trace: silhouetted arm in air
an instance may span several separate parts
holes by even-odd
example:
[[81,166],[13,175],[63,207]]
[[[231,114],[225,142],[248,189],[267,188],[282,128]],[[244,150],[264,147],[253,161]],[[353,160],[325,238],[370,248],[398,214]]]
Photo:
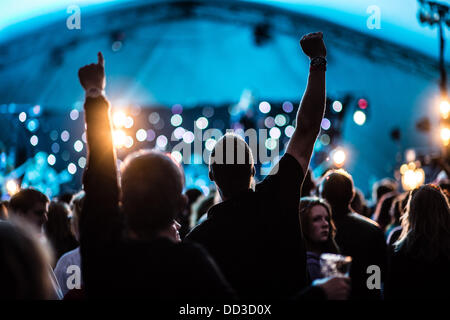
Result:
[[320,127],[325,108],[326,90],[325,91],[326,48],[323,41],[323,36],[321,32],[306,35],[299,41],[304,52],[311,60],[311,65],[308,80],[307,87],[304,94],[297,114],[295,130],[291,138],[286,152],[293,156],[300,164],[305,173],[307,170],[315,141],[320,131]]
[[96,269],[100,267],[96,259],[98,252],[118,241],[121,235],[122,226],[119,211],[119,190],[116,167],[116,157],[113,145],[109,112],[110,106],[103,94],[105,86],[104,58],[99,52],[98,57],[98,63],[85,66],[80,69],[78,74],[81,84],[86,92],[86,98],[84,106],[87,135],[88,162],[83,177],[83,184],[86,195],[80,219],[80,240],[82,260],[83,275],[85,279],[86,289],[89,285],[91,276],[95,278]]

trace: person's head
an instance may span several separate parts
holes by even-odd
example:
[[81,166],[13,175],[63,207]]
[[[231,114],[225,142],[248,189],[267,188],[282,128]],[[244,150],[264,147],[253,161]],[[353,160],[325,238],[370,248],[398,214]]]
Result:
[[22,217],[28,221],[40,230],[43,225],[47,220],[48,207],[49,201],[48,197],[42,193],[34,189],[29,188],[27,189],[23,189],[21,190],[11,197],[9,204],[9,210],[12,214],[17,215]]
[[316,251],[319,253],[329,252],[327,253],[337,253],[338,249],[334,239],[336,229],[335,228],[332,218],[331,208],[324,198],[312,197],[303,197],[300,201],[299,212],[302,229],[306,242],[307,249],[311,251]]
[[218,140],[213,149],[210,156],[209,167],[209,177],[217,186],[219,191],[223,198],[229,198],[241,192],[249,189],[251,184],[252,179],[255,174],[255,170],[253,156],[251,150],[246,142],[238,135],[228,133]]
[[67,239],[73,237],[72,231],[71,230],[69,217],[71,213],[70,208],[68,204],[64,202],[58,202],[52,201],[49,206],[48,213],[48,219],[44,226],[46,236],[51,242],[54,248],[58,251],[58,246],[63,244]]
[[352,177],[349,173],[342,169],[328,171],[322,179],[319,189],[320,194],[323,198],[327,200],[331,207],[335,218],[342,214],[346,214],[350,209],[350,204],[354,196],[354,186]]
[[129,155],[125,160],[122,167],[121,183],[122,187],[122,206],[125,217],[130,233],[135,237],[143,239],[149,238],[153,238],[173,227],[174,221],[179,212],[185,209],[187,198],[182,194],[184,183],[184,175],[181,168],[168,156],[161,152],[154,150],[142,150]]
[[83,206],[85,197],[85,193],[84,191],[80,191],[72,197],[70,204],[70,208],[72,212],[71,224],[71,228],[72,232],[77,240],[79,241],[79,223]]
[[383,195],[379,201],[376,207],[373,218],[379,225],[381,229],[381,230],[385,231],[386,227],[390,224],[391,220],[392,220],[390,212],[392,205],[398,194],[394,191],[395,192],[390,192]]
[[410,254],[416,257],[431,261],[439,257],[450,257],[450,214],[449,203],[447,198],[439,187],[434,185],[429,184],[423,186],[418,189],[411,192],[406,209],[405,213],[402,217],[402,232],[399,239],[396,243],[397,250],[403,249]]
[[355,195],[351,203],[351,208],[356,212],[362,215],[366,215],[367,211],[367,208],[365,199],[363,194],[361,190],[357,188],[355,188]]
[[385,178],[381,180],[376,182],[373,186],[372,191],[372,199],[375,205],[378,203],[383,195],[397,190],[397,184],[394,179],[387,178]]
[[35,227],[30,225],[27,221],[18,217],[14,217],[9,221],[0,221],[0,300],[9,299],[52,299],[52,286],[48,272],[51,261],[51,253],[43,247],[33,229]]
[[409,197],[409,192],[405,192],[397,196],[392,204],[390,211],[391,221],[391,223],[395,225],[399,225],[401,222],[401,217],[404,213],[406,208]]

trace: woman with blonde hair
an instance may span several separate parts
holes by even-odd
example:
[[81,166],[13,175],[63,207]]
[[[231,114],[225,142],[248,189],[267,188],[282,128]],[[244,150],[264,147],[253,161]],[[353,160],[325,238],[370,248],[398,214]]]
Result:
[[386,298],[394,299],[419,298],[438,299],[448,298],[448,289],[450,285],[450,215],[449,202],[440,187],[429,184],[421,187],[410,194],[405,213],[402,217],[402,232],[399,239],[395,244],[395,250],[391,257],[388,278],[386,284]]

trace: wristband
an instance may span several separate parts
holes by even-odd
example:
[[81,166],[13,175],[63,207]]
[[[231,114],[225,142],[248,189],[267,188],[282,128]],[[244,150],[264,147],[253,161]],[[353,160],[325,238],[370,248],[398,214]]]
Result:
[[319,70],[321,70],[326,71],[327,59],[326,61],[325,57],[319,56],[312,58],[310,62],[310,71]]
[[85,93],[86,97],[90,97],[95,98],[99,96],[105,96],[105,91],[98,88],[91,88],[85,91]]

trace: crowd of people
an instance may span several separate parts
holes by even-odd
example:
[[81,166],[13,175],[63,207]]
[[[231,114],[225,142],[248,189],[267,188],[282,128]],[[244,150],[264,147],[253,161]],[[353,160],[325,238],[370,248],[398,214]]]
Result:
[[[43,193],[30,188],[21,190],[0,205],[0,299],[49,299],[150,298],[157,300],[208,301],[252,299],[321,300],[371,300],[413,298],[448,298],[447,288],[450,284],[450,220],[448,184],[428,184],[409,192],[401,192],[394,180],[384,179],[374,186],[373,206],[368,206],[361,192],[355,188],[351,174],[341,169],[328,171],[315,182],[308,168],[325,109],[326,49],[321,32],[303,36],[300,42],[302,50],[310,59],[308,82],[296,117],[296,127],[284,154],[269,175],[261,183],[254,184],[255,168],[252,152],[245,140],[235,134],[226,134],[215,145],[210,155],[209,176],[218,192],[206,198],[197,190],[185,190],[183,169],[169,156],[157,150],[141,150],[127,156],[119,171],[111,131],[110,105],[104,92],[106,81],[103,55],[98,53],[98,62],[82,67],[77,75],[87,95],[84,104],[88,149],[88,161],[83,177],[83,190],[73,196],[50,200]],[[325,275],[319,262],[323,253],[351,256],[350,273],[333,276]]]

